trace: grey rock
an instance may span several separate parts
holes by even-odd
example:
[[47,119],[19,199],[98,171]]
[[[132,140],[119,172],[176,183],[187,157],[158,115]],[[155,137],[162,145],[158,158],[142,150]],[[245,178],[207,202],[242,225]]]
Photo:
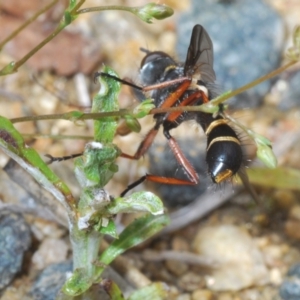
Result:
[[[195,24],[200,24],[205,27],[211,38],[214,46],[214,67],[217,78],[217,82],[225,91],[235,89],[244,85],[275,69],[280,62],[284,33],[282,20],[276,12],[262,0],[225,1],[193,0],[191,10],[179,16],[177,25],[178,37],[177,51],[180,58],[184,61],[189,43],[192,29]],[[254,107],[260,104],[263,97],[270,88],[271,82],[267,81],[253,88],[231,100],[230,103],[237,107]]]
[[0,213],[0,289],[2,289],[10,283],[18,272],[21,270],[25,251],[30,247],[31,241],[30,228],[21,214],[15,213],[8,210],[2,210]]

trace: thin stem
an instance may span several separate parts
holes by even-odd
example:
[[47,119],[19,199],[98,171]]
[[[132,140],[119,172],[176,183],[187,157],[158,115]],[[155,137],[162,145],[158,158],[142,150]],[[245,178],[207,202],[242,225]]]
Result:
[[118,111],[109,112],[93,113],[82,113],[81,117],[75,118],[72,112],[65,113],[61,114],[53,114],[37,116],[28,116],[24,117],[14,118],[10,120],[12,123],[16,123],[32,121],[49,120],[57,120],[59,119],[73,121],[79,121],[93,119],[97,119],[105,117],[121,117],[127,115],[132,115],[132,112],[129,110],[122,110]]
[[132,12],[133,8],[122,6],[115,5],[117,6],[111,5],[113,6],[105,6],[93,7],[81,9],[76,12],[76,14],[81,14],[91,12],[103,11],[108,10],[118,10]]
[[[200,111],[208,113],[212,113],[214,112],[212,108],[216,106],[215,110],[217,110],[217,105],[223,103],[228,99],[241,93],[259,84],[264,81],[269,79],[279,74],[299,61],[291,61],[285,65],[255,80],[250,83],[243,86],[231,92],[224,94],[224,95],[210,101],[209,103],[198,106],[182,106],[166,108],[155,108],[150,111],[149,114],[168,113],[179,111],[193,111],[195,112]],[[75,120],[71,111],[70,113],[35,116],[30,116],[10,119],[12,123],[16,123],[32,121],[47,120],[65,119],[66,120]],[[130,115],[134,117],[132,111],[124,109],[119,111],[112,112],[90,113],[84,113],[78,120],[96,119],[106,117],[122,117],[126,115]]]
[[[40,43],[35,47],[26,55],[21,59],[15,63],[14,63],[13,67],[10,71],[9,74],[16,72],[21,65],[22,65],[46,44],[50,41],[68,25],[70,25],[63,21],[62,20],[56,29],[55,29],[53,33],[52,33]],[[76,11],[85,1],[86,0],[81,0],[70,12],[71,15],[74,16],[76,15]],[[7,75],[7,74],[5,70],[7,67],[6,65],[1,71],[0,69],[0,76],[3,75]]]
[[42,14],[52,7],[53,6],[59,1],[57,0],[53,0],[52,2],[47,5],[31,17],[26,21],[19,27],[14,31],[6,38],[0,43],[0,51],[4,45],[9,41],[12,39],[20,32],[26,27],[34,21]]
[[92,140],[93,136],[72,135],[57,135],[47,134],[37,133],[29,134],[21,133],[24,139],[37,138],[44,138],[58,140],[64,140],[68,139],[73,140]]
[[237,95],[267,80],[279,74],[291,66],[298,62],[299,61],[292,61],[284,65],[273,71],[243,86],[225,95],[218,98],[218,99],[210,101],[215,105],[217,105],[222,103],[228,99]]

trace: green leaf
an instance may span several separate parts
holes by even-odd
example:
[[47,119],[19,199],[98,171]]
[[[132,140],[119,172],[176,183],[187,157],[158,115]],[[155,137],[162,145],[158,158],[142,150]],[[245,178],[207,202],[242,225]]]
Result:
[[265,137],[261,135],[256,133],[249,129],[247,132],[249,136],[253,138],[256,144],[257,148],[257,153],[256,151],[257,156],[267,167],[271,168],[275,168],[277,165],[277,159],[275,155],[272,150],[272,144],[270,140]]
[[62,290],[65,294],[71,296],[75,296],[80,295],[86,291],[90,288],[93,282],[91,277],[87,275],[88,273],[86,269],[81,268],[75,270],[70,278],[68,278],[64,285],[63,284]]
[[65,11],[64,14],[64,22],[66,26],[70,24],[72,21],[72,17],[69,11]]
[[111,143],[104,144],[97,142],[91,142],[86,145],[85,150],[83,155],[75,160],[75,172],[77,179],[82,187],[85,187],[95,185],[99,187],[104,187],[118,170],[118,167],[115,162],[117,158],[121,153],[117,146]]
[[68,10],[72,10],[76,5],[77,4],[77,0],[69,0],[69,3]]
[[124,296],[123,296],[121,291],[120,289],[115,282],[111,281],[113,280],[104,279],[101,283],[101,285],[104,289],[108,295],[109,295],[111,300],[125,300]]
[[131,116],[127,115],[123,118],[125,118],[125,121],[128,128],[132,131],[137,133],[140,132],[141,128],[141,126],[137,119]]
[[69,112],[64,114],[65,119],[75,122],[81,119],[81,118],[84,114],[83,112],[79,111],[71,111]]
[[162,201],[157,196],[150,192],[136,192],[127,197],[114,199],[110,205],[108,205],[107,210],[110,214],[127,213],[137,212],[140,211],[144,212],[148,212],[154,215],[162,214],[164,209]]
[[12,74],[10,73],[14,72],[14,70],[16,63],[13,61],[11,62],[2,69],[1,68],[0,75],[0,76],[5,75]]
[[114,238],[118,238],[118,235],[115,224],[113,220],[109,220],[109,221],[108,225],[104,227],[105,226],[101,226],[100,230],[98,231],[103,234],[108,235]]
[[159,282],[157,282],[142,288],[132,293],[128,299],[129,300],[141,300],[139,299],[148,300],[159,300],[168,299],[168,292],[167,285],[163,283]]
[[[121,86],[120,82],[119,82],[112,78],[105,76],[97,76],[101,86],[99,91],[93,99],[92,109],[91,111],[92,113],[118,111],[119,107],[118,98]],[[115,135],[118,124],[118,117],[105,117],[94,121],[94,140],[103,144],[112,143]],[[113,70],[108,67],[104,67],[103,72],[111,75],[117,78],[117,74]]]
[[277,159],[273,152],[271,147],[266,145],[260,145],[257,145],[257,153],[256,151],[257,156],[267,167],[272,169],[276,168],[277,164]]
[[41,184],[43,187],[54,195],[54,197],[64,204],[67,202],[72,205],[75,205],[73,197],[69,188],[49,167],[41,158],[37,152],[32,148],[28,147],[25,143],[21,134],[15,129],[13,125],[9,120],[5,118],[0,116],[0,147],[4,152],[18,163],[30,174],[35,178],[37,182]]
[[156,216],[149,214],[134,221],[124,229],[124,231],[120,234],[119,239],[115,240],[102,254],[100,257],[100,262],[106,265],[110,264],[113,260],[127,250],[143,242],[157,233],[164,227],[168,224],[169,220],[167,216],[164,215]]
[[150,111],[155,108],[155,103],[154,105],[153,99],[146,99],[140,104],[134,108],[133,113],[136,118],[142,118],[149,114]]

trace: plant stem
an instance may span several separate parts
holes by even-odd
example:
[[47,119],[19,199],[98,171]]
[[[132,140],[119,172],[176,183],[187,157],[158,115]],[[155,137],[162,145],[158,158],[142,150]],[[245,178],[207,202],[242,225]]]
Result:
[[76,12],[76,14],[81,14],[91,12],[95,12],[109,10],[116,10],[127,11],[132,13],[132,10],[135,8],[132,8],[124,6],[120,6],[116,5],[117,6],[111,5],[113,6],[103,6],[93,7],[81,9]]
[[0,50],[2,50],[3,46],[9,41],[13,38],[26,27],[34,21],[42,14],[52,7],[53,6],[59,1],[57,0],[53,0],[52,2],[47,5],[31,17],[26,21],[19,27],[14,31],[6,38],[0,43]]
[[218,98],[218,99],[210,101],[214,104],[217,105],[222,103],[228,99],[237,95],[267,80],[279,74],[291,66],[298,62],[299,61],[290,61],[290,62],[267,74],[243,86],[239,88],[238,88],[231,92],[225,95]]
[[[212,100],[208,103],[203,105],[197,106],[186,106],[182,107],[180,106],[176,107],[164,108],[155,108],[150,111],[149,114],[165,113],[179,111],[200,111],[207,112],[208,110],[205,106],[216,106],[226,101],[226,100],[243,92],[250,88],[251,88],[279,74],[299,61],[290,61],[290,62],[271,72],[231,92],[225,94]],[[70,111],[69,113],[38,116],[30,116],[26,117],[14,118],[10,120],[13,123],[17,123],[30,121],[47,120],[63,119],[68,120],[74,120],[74,117]],[[78,120],[96,119],[104,117],[121,117],[127,115],[132,115],[132,111],[124,109],[111,112],[89,113],[84,113]]]
[[103,235],[98,232],[93,230],[89,232],[90,231],[80,230],[78,228],[75,224],[71,230],[70,236],[72,245],[73,253],[73,270],[75,271],[77,269],[82,268],[87,272],[86,276],[92,278],[95,273],[95,266],[94,262],[96,262],[98,258],[99,250],[100,245]]
[[[30,58],[39,50],[56,36],[69,24],[64,22],[64,20],[62,20],[58,26],[54,31],[53,33],[52,33],[40,43],[21,59],[18,61],[14,63],[12,68],[9,68],[9,71],[7,71],[7,66],[6,66],[1,70],[0,71],[0,76],[3,75],[11,74],[15,72],[17,72],[18,68],[22,65]],[[70,16],[71,14],[74,18],[77,10],[85,1],[86,0],[82,0],[70,11]]]

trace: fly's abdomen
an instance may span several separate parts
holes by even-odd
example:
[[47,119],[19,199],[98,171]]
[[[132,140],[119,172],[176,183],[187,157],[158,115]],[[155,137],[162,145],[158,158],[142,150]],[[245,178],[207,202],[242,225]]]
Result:
[[243,154],[240,142],[234,130],[227,124],[227,120],[222,118],[214,119],[207,128],[205,132],[207,136],[207,150],[206,161],[208,165],[208,171],[214,183],[218,183],[222,182],[230,178],[237,173],[240,168],[242,164],[243,158]]

